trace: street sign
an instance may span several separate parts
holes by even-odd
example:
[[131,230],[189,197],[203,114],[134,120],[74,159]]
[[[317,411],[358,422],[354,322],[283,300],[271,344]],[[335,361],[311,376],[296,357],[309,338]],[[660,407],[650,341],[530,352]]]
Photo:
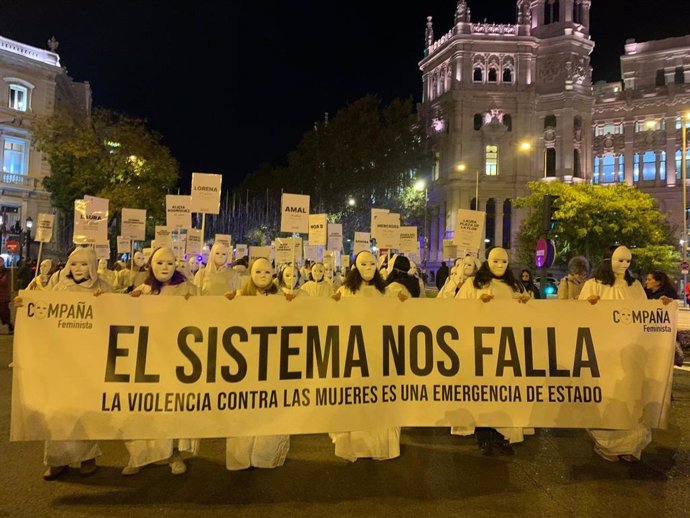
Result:
[[[686,261],[682,261],[680,265],[681,274],[683,275],[687,275],[690,271],[690,262]],[[8,249],[9,251],[9,247],[8,245]]]
[[19,242],[15,240],[8,240],[6,243],[6,248],[9,253],[14,254],[18,253],[20,249],[20,245],[21,246]]
[[538,240],[535,252],[535,263],[538,269],[551,267],[554,261],[556,255],[554,242],[551,240],[541,239]]

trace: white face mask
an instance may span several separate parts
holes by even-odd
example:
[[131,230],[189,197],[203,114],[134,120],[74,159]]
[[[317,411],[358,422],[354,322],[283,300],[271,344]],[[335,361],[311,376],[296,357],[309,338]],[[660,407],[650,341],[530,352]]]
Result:
[[315,282],[320,282],[324,277],[325,270],[324,266],[320,264],[315,264],[311,269],[311,273],[312,277]]
[[374,278],[376,270],[376,261],[372,253],[366,252],[362,252],[357,256],[356,263],[356,267],[360,274],[362,278],[365,282],[370,282]]
[[105,271],[107,268],[107,260],[105,259],[100,259],[98,263],[98,271],[101,272]]
[[271,264],[268,260],[261,258],[255,261],[251,269],[251,277],[252,281],[256,287],[263,290],[270,286],[273,279],[272,278],[274,272]]
[[297,279],[293,267],[287,265],[283,271],[282,277],[284,285],[288,288],[292,288],[296,285]]
[[228,254],[227,250],[223,247],[218,247],[214,252],[213,257],[213,261],[215,265],[219,267],[225,265],[227,262]]
[[631,263],[632,256],[630,251],[627,247],[623,246],[619,246],[613,253],[611,258],[611,262],[612,268],[614,275],[619,276],[623,276],[628,269]]
[[40,275],[45,276],[47,276],[52,266],[52,263],[48,260],[44,261],[42,261],[40,267],[39,271]]
[[450,277],[452,281],[456,284],[460,284],[462,280],[463,276],[463,270],[461,266],[457,266],[459,267],[454,267],[451,271]]
[[141,268],[145,265],[146,261],[144,254],[141,252],[135,252],[133,256],[134,265],[140,268]]
[[81,281],[90,278],[89,265],[88,261],[82,260],[75,260],[70,263],[70,272],[72,276],[75,281]]
[[163,248],[156,252],[152,258],[151,263],[152,272],[157,281],[162,283],[166,283],[170,281],[175,271],[176,260],[172,251],[167,248]]
[[462,274],[466,277],[473,276],[476,272],[476,263],[472,257],[464,257],[461,268],[462,270]]
[[508,255],[505,249],[499,247],[491,250],[489,254],[488,260],[489,266],[490,271],[494,277],[501,278],[503,277],[507,270],[508,264]]

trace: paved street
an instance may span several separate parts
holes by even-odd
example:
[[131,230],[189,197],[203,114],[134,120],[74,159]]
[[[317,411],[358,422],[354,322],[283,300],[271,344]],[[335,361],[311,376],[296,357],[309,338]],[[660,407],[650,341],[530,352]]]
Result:
[[119,442],[103,443],[104,456],[99,459],[100,470],[91,478],[80,478],[76,470],[57,482],[42,481],[42,443],[9,443],[11,338],[0,335],[0,423],[3,439],[0,443],[0,516],[23,517],[71,516],[125,516],[129,517],[200,516],[266,517],[270,516],[359,517],[493,516],[563,517],[687,517],[690,503],[690,372],[675,369],[674,396],[669,430],[655,432],[653,441],[638,464],[607,463],[593,453],[585,433],[580,430],[540,430],[516,448],[516,457],[482,457],[471,438],[450,437],[447,429],[404,429],[401,458],[385,462],[361,460],[351,465],[334,457],[332,445],[326,435],[294,436],[286,465],[275,470],[225,471],[223,440],[203,440],[201,456],[190,461],[186,475],[172,477],[165,465],[148,468],[134,478],[121,477],[120,470],[126,459],[125,449]]

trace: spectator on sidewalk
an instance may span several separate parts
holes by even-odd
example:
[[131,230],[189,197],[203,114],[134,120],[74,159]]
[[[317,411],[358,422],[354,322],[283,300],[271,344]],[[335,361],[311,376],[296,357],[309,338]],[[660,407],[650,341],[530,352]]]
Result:
[[437,272],[436,279],[436,285],[439,290],[442,288],[449,276],[449,269],[444,261],[442,261],[440,266]]

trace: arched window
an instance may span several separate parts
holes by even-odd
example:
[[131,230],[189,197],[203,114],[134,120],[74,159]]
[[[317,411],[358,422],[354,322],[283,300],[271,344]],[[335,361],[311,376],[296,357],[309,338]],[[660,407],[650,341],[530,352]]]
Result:
[[502,82],[505,83],[512,83],[512,71],[509,67],[505,67],[503,70]]
[[556,152],[555,148],[546,148],[546,177],[556,177]]
[[486,208],[486,231],[485,240],[486,250],[494,246],[495,246],[495,202],[493,198],[487,199]]
[[476,131],[480,130],[483,124],[483,118],[482,114],[475,114],[474,117],[473,126],[475,131]]
[[511,215],[512,207],[510,199],[505,199],[503,206],[503,222],[502,243],[502,247],[506,249],[511,249],[512,220],[512,213]]
[[479,83],[483,82],[483,69],[479,66],[475,66],[473,73],[473,81],[475,82],[479,82]]
[[544,122],[544,129],[555,128],[557,127],[557,120],[555,115],[549,115],[545,117]]
[[490,68],[488,74],[488,82],[495,83],[498,81],[498,73],[496,69],[494,68]]

